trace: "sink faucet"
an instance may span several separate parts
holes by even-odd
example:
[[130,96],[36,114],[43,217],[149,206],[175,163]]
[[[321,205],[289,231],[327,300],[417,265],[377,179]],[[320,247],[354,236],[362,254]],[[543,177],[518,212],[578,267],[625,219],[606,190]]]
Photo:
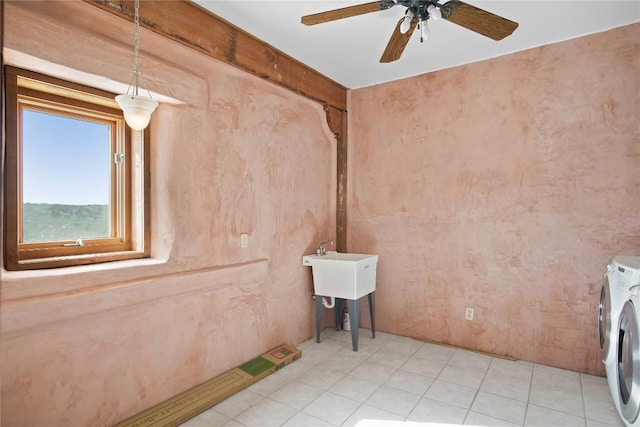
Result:
[[334,243],[332,240],[328,240],[321,243],[320,244],[316,251],[316,255],[326,255],[326,250],[323,246],[327,244],[334,245]]

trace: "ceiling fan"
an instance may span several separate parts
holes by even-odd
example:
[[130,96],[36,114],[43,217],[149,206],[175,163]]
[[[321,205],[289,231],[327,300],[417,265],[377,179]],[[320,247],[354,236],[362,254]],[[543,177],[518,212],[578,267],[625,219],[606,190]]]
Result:
[[406,7],[405,15],[398,22],[380,59],[380,63],[389,63],[399,59],[416,27],[420,29],[421,42],[427,39],[429,35],[427,21],[430,17],[435,20],[444,19],[470,30],[495,40],[501,40],[512,33],[518,27],[518,23],[509,20],[458,0],[452,0],[442,4],[435,0],[381,0],[332,10],[304,16],[300,19],[304,25],[314,25],[355,16],[389,9],[394,6],[399,5]]

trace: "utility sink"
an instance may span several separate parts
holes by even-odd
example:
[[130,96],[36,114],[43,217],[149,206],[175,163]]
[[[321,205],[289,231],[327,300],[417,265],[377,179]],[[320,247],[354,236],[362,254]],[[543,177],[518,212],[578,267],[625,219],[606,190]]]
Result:
[[327,251],[325,255],[306,255],[302,257],[303,265],[312,267],[314,290],[315,295],[353,300],[356,300],[375,291],[376,287],[376,271],[378,255],[367,254],[341,253],[334,251]]

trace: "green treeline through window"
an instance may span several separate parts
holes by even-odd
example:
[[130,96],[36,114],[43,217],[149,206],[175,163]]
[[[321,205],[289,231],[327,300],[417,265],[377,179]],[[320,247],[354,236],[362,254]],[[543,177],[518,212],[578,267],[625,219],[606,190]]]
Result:
[[23,203],[23,242],[27,243],[36,242],[70,240],[110,237],[110,227],[109,206],[96,204],[82,205],[75,205],[40,203]]

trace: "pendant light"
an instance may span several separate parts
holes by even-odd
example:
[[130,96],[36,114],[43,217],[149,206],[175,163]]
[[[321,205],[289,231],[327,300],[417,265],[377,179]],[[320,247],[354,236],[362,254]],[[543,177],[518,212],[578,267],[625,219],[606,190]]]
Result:
[[123,111],[126,123],[133,129],[137,131],[142,130],[148,126],[152,113],[158,107],[158,102],[153,99],[149,96],[138,95],[140,78],[141,74],[140,70],[139,53],[139,0],[134,0],[134,61],[133,90],[130,94],[131,84],[129,87],[126,94],[116,96],[115,99]]

